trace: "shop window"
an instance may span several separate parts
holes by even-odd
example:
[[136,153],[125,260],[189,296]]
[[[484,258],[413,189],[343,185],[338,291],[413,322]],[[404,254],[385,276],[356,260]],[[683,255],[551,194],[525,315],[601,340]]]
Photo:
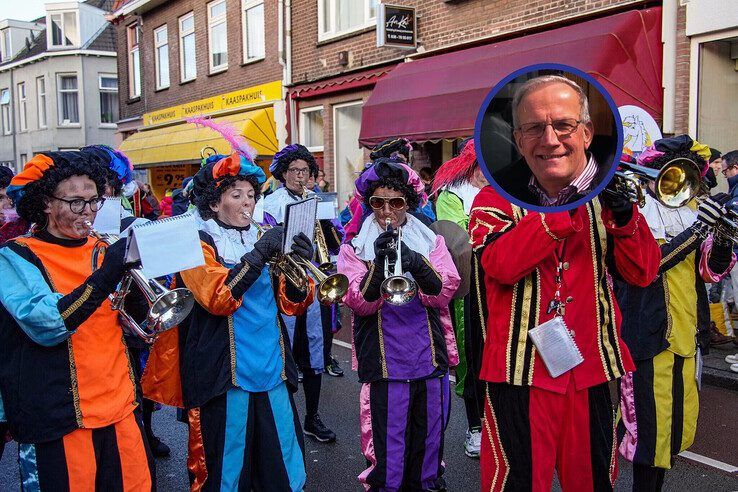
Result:
[[77,74],[64,75],[60,73],[57,80],[59,108],[59,125],[62,126],[74,124],[79,124],[79,106],[78,83]]
[[168,30],[166,25],[154,30],[155,60],[156,82],[156,90],[170,87],[169,68]]
[[244,62],[265,58],[264,8],[263,0],[242,0],[242,4],[243,20],[242,18],[243,32]]
[[375,23],[378,0],[318,0],[319,40],[322,40],[370,27]]
[[28,128],[27,123],[27,101],[26,86],[25,82],[17,83],[18,112],[19,122],[19,132],[27,131]]
[[12,134],[12,127],[10,114],[10,92],[8,88],[0,90],[0,111],[2,114],[2,120],[3,134],[8,135]]
[[77,24],[77,11],[56,13],[49,15],[51,26],[51,35],[50,46],[53,47],[79,46],[79,34]]
[[323,123],[323,106],[318,107],[307,108],[300,111],[299,136],[301,144],[308,148],[312,152],[318,152],[323,151],[324,146]]
[[699,43],[699,60],[696,125],[696,137],[699,141],[725,152],[735,149],[738,145],[738,99],[735,92],[738,87],[738,37]]
[[208,4],[208,27],[209,47],[210,73],[224,70],[228,68],[227,51],[227,35],[226,12],[226,4],[225,0],[219,0]]
[[356,101],[333,106],[334,155],[334,179],[338,196],[338,203],[343,204],[347,199],[349,193],[353,191],[355,178],[363,168],[363,151],[358,142],[361,125],[362,107],[363,101]]
[[119,118],[118,95],[118,80],[116,75],[99,75],[100,107],[100,120],[102,125],[115,125]]
[[41,76],[36,78],[37,96],[37,109],[38,123],[40,130],[47,127],[46,93],[46,88],[45,77]]
[[184,82],[195,79],[197,74],[196,67],[195,33],[194,26],[194,15],[192,12],[180,18],[179,23],[180,53],[181,81]]
[[129,94],[131,98],[141,97],[141,72],[140,59],[139,42],[140,30],[138,24],[133,24],[127,28],[128,58],[129,88]]

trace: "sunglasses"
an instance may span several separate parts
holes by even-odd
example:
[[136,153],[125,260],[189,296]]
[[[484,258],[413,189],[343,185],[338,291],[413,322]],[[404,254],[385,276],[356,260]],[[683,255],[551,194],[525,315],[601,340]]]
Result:
[[369,204],[372,209],[379,210],[384,208],[385,202],[389,204],[390,208],[397,210],[404,208],[406,204],[406,201],[404,197],[391,197],[371,196],[369,200]]

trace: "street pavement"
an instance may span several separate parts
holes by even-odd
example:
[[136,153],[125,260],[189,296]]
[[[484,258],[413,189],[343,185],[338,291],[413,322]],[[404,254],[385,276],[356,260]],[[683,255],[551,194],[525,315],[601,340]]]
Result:
[[[324,377],[321,405],[321,417],[336,433],[339,439],[333,444],[319,444],[306,439],[306,462],[308,473],[307,491],[361,491],[355,477],[364,469],[365,461],[360,451],[358,416],[358,401],[359,385],[356,373],[350,370],[350,349],[335,345],[334,353],[346,371],[346,377],[340,378]],[[707,458],[738,467],[735,441],[738,435],[738,392],[705,385],[702,392],[701,411],[696,442],[690,451]],[[172,448],[172,456],[157,461],[157,477],[158,491],[185,491],[188,487],[185,461],[187,433],[186,425],[176,421],[174,408],[164,408],[154,414],[154,428],[158,436]],[[474,491],[479,489],[479,462],[466,457],[463,451],[463,443],[466,427],[463,403],[459,398],[453,398],[451,418],[446,433],[445,461],[447,465],[446,478],[449,491]],[[683,458],[678,457],[674,467],[666,476],[664,491],[708,491],[713,492],[738,490],[738,473],[730,473]],[[0,491],[19,490],[17,463],[17,445],[10,443],[0,461]],[[630,490],[632,473],[628,463],[620,460],[620,475],[615,488],[619,491]],[[298,412],[304,414],[304,402],[301,390],[296,397]]]

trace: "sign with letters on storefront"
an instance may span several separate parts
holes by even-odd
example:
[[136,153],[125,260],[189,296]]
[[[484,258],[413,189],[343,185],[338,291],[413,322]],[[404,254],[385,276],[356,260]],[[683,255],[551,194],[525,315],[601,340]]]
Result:
[[412,7],[397,6],[380,3],[378,6],[377,23],[377,47],[383,46],[413,49],[417,47],[417,39],[416,9]]

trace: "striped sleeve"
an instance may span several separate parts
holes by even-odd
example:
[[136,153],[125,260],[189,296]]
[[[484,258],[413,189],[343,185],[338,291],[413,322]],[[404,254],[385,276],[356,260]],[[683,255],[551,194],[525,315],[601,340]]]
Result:
[[0,302],[15,320],[23,331],[36,343],[43,346],[54,346],[65,341],[73,332],[68,329],[59,310],[59,301],[64,297],[62,294],[53,292],[38,268],[16,253],[10,247],[5,247],[0,250],[0,271],[3,279],[0,283]]
[[180,272],[181,277],[186,287],[191,290],[197,302],[206,310],[212,314],[220,316],[227,316],[236,311],[241,306],[243,291],[238,295],[234,291],[242,278],[248,273],[251,266],[247,263],[241,263],[230,269],[224,266],[218,262],[215,251],[208,243],[201,242],[205,261],[204,265]]

